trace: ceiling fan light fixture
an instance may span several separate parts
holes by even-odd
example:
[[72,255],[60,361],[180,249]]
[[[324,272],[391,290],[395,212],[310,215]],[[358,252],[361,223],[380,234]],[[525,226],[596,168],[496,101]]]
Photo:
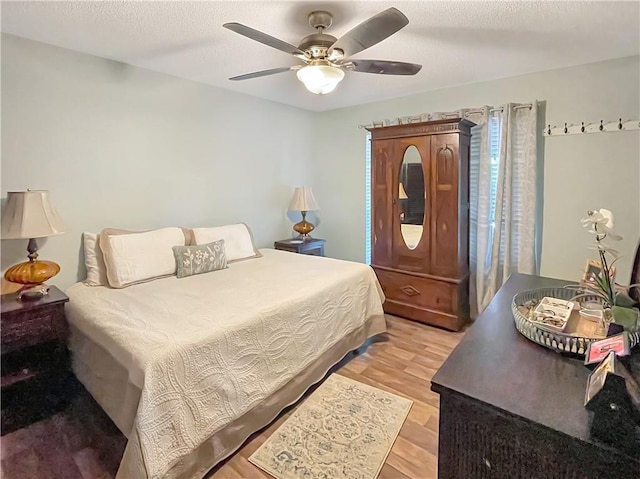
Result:
[[332,92],[340,81],[344,78],[345,74],[343,70],[337,67],[327,64],[310,64],[297,71],[297,77],[305,86],[307,90],[315,94],[326,94]]
[[350,57],[379,43],[405,27],[409,22],[408,18],[396,8],[391,7],[371,17],[350,30],[339,38],[323,32],[331,26],[333,16],[328,11],[312,11],[308,17],[310,25],[316,29],[316,33],[305,36],[298,47],[267,34],[236,22],[222,24],[225,28],[270,47],[292,55],[302,61],[305,65],[297,65],[270,69],[234,76],[230,80],[245,80],[297,70],[297,77],[305,86],[308,91],[319,95],[331,93],[345,76],[345,70],[372,74],[395,75],[416,75],[420,70],[422,65],[395,61],[350,59]]

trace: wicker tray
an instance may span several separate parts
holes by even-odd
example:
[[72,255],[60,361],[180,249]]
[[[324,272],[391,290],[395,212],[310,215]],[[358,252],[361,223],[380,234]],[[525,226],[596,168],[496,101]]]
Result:
[[[528,314],[529,310],[526,305],[536,304],[543,298],[547,296],[570,301],[576,294],[575,290],[560,288],[542,288],[538,289],[523,291],[515,295],[512,302],[512,310],[517,330],[527,338],[541,345],[559,352],[570,353],[584,357],[590,343],[604,338],[604,336],[598,333],[598,326],[596,322],[583,318],[578,311],[574,310],[563,332],[552,331],[537,323],[531,321]],[[640,331],[628,332],[630,349],[640,343]],[[591,298],[583,298],[582,301],[600,301],[595,296]]]

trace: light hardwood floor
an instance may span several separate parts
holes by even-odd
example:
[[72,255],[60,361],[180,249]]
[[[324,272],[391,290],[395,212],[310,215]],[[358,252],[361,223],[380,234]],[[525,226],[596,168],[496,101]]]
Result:
[[[464,334],[449,332],[392,316],[387,316],[388,340],[370,344],[366,350],[357,356],[350,355],[335,369],[336,373],[399,395],[411,399],[414,403],[380,474],[379,479],[404,478],[428,479],[437,477],[438,412],[439,396],[430,390],[430,379]],[[2,479],[110,479],[114,476],[125,445],[125,439],[89,396],[84,393],[67,410],[48,419],[0,438]],[[253,435],[236,454],[213,470],[207,477],[213,479],[248,478],[255,479],[271,477],[250,463],[247,458],[282,424],[295,408],[294,405],[267,428]]]

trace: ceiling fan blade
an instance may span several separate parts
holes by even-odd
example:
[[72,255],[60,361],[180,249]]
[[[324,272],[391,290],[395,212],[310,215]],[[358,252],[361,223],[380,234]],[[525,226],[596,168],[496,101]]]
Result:
[[295,46],[271,36],[267,34],[246,26],[235,22],[223,24],[223,27],[266,45],[289,54],[300,56],[300,55],[304,57],[304,52],[303,52]]
[[399,75],[415,75],[421,70],[422,65],[410,63],[392,61],[376,60],[366,60],[354,59],[343,65],[353,71],[376,74]]
[[351,56],[364,50],[378,43],[400,30],[409,23],[408,18],[396,8],[393,7],[377,14],[355,27],[337,40],[330,48],[328,53],[331,54],[334,49],[340,49],[344,54],[344,56]]
[[241,75],[230,78],[228,79],[235,81],[261,77],[275,74],[293,70],[296,70],[300,68],[300,66],[293,66],[291,67],[282,67],[265,70]]

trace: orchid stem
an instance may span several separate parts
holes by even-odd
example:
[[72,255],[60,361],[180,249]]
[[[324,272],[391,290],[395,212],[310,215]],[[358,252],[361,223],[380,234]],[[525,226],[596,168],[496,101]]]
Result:
[[594,229],[596,232],[596,240],[598,244],[598,249],[602,265],[603,273],[605,277],[604,279],[606,286],[608,290],[604,292],[608,298],[610,308],[614,306],[615,299],[613,289],[611,282],[611,278],[608,264],[606,260],[606,256],[604,251],[600,247],[600,243],[602,239],[606,238],[606,234],[601,238],[597,231],[597,224],[595,224]]

